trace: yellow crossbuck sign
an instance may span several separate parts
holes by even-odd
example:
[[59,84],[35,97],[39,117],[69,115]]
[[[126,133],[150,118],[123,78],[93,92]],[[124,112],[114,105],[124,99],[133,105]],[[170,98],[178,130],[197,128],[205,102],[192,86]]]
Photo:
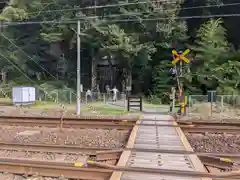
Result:
[[179,60],[182,60],[186,62],[187,63],[189,63],[191,61],[185,57],[190,51],[191,50],[187,49],[181,54],[178,54],[176,50],[173,50],[172,52],[173,56],[174,54],[176,58],[174,58],[174,61],[173,59],[172,64],[176,64]]

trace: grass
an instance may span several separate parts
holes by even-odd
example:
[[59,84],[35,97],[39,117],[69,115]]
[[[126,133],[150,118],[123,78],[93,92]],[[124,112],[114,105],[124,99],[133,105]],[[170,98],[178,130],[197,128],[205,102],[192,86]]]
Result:
[[[87,104],[90,106],[83,105],[85,106],[81,108],[81,112],[94,112],[94,111],[98,113],[98,114],[111,115],[115,115],[126,114],[126,112],[121,108],[117,108],[109,106],[103,103],[97,102],[93,102],[95,103],[91,103]],[[35,109],[45,110],[49,110],[58,108],[61,109],[61,107],[59,104],[48,102],[43,102],[35,104],[31,106],[29,106]],[[68,110],[66,111],[72,111],[74,112],[76,108],[76,104],[67,104],[63,106]]]
[[143,105],[144,107],[149,108],[165,108],[163,109],[169,108],[169,105],[161,104],[152,104],[148,102],[144,102]]
[[[108,105],[101,102],[92,102],[94,103],[89,103],[89,106],[83,105],[85,106],[81,108],[81,112],[91,112],[95,111],[99,114],[108,115],[116,115],[127,114],[127,113],[123,108],[117,107],[108,106]],[[57,110],[55,111],[62,109],[61,105],[53,102],[40,101],[36,101],[36,104],[26,105],[22,107],[27,107],[33,109],[42,111]],[[10,99],[4,98],[0,98],[0,104],[10,106],[12,106],[12,102]],[[64,104],[64,107],[69,111],[75,112],[76,108],[76,104]]]
[[98,112],[104,115],[115,115],[128,114],[126,113],[128,112],[123,110],[125,109],[115,108],[108,106],[98,107],[94,106],[94,107],[96,111],[97,112]]
[[163,104],[152,104],[148,102],[144,102],[143,104],[143,108],[153,109],[162,110],[166,111],[169,110],[169,105]]
[[12,105],[12,103],[11,99],[4,98],[0,98],[0,104],[5,105]]
[[[93,102],[88,104],[93,108],[89,108],[85,104],[84,107],[81,107],[81,112],[93,112],[93,109],[99,114],[108,115],[117,115],[131,113],[139,113],[138,111],[134,110],[130,110],[130,112],[126,111],[121,107],[117,107],[107,105],[102,102]],[[42,111],[57,110],[59,110],[63,108],[58,104],[53,102],[45,101],[36,101],[36,103],[31,105],[27,105],[23,107],[26,107]],[[144,102],[143,105],[144,108],[163,109],[168,109],[169,107],[168,105],[154,104],[152,104],[148,102]],[[12,102],[11,99],[4,98],[0,98],[0,104],[10,106],[12,106]],[[76,104],[64,104],[64,106],[67,110],[68,111],[75,112],[76,108]]]

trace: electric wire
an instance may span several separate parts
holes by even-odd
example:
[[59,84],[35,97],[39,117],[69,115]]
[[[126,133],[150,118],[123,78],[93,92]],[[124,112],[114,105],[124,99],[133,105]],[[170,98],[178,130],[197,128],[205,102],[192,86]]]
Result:
[[[130,22],[141,21],[139,22],[148,21],[166,20],[171,19],[179,20],[196,19],[203,19],[214,18],[239,17],[240,15],[240,14],[216,14],[214,15],[208,15],[190,16],[169,17],[161,18],[154,18],[136,19],[125,19],[109,20],[103,19],[102,22],[110,22],[114,23],[121,22]],[[100,16],[92,16],[94,17],[89,17],[73,19],[69,19],[57,21],[53,20],[54,21],[29,21],[19,22],[15,21],[11,22],[4,22],[2,23],[2,27],[13,26],[23,25],[42,24],[77,24],[75,23],[79,20],[87,21],[86,20],[98,17]]]
[[[138,20],[140,19],[126,19],[110,20],[106,20],[109,22],[123,22],[144,21],[164,20],[169,19],[183,19],[202,18],[223,17],[233,17],[240,16],[240,14],[219,14],[215,15],[191,16],[174,17],[154,18],[149,18]],[[87,17],[74,19],[70,19],[61,21],[35,21],[15,22],[6,22],[2,23],[2,26],[6,26],[4,25],[11,26],[19,25],[36,24],[57,24],[62,23],[67,24],[76,23],[77,20],[95,19],[103,16],[91,16]],[[73,10],[80,10],[87,9],[112,7],[121,6],[133,5],[140,4],[144,4],[149,2],[136,2],[134,3],[133,3],[111,4],[102,6],[91,6],[82,8],[78,8],[66,9],[41,11],[41,13],[57,12],[59,11],[61,12]],[[54,76],[42,66],[32,58],[26,53],[18,46],[11,41],[11,40],[1,33],[1,37],[2,36],[26,55],[27,55],[29,59],[33,60],[36,64],[51,76],[55,79],[57,78]],[[230,4],[215,5],[197,6],[193,7],[179,8],[182,9],[192,9],[210,7],[223,7],[227,6],[240,5],[240,3],[228,3]],[[141,13],[129,13],[125,14],[118,14],[106,16],[104,17],[115,17],[127,15],[138,15]],[[102,22],[106,21],[104,18]],[[168,11],[172,9],[170,9],[166,10]],[[177,8],[173,9],[172,10],[177,10],[175,9]],[[156,1],[154,2],[158,2],[160,1]]]
[[[63,12],[68,11],[75,11],[87,9],[95,9],[102,8],[115,7],[128,6],[130,5],[145,4],[150,2],[136,2],[134,3],[127,3],[117,4],[113,4],[98,6],[91,6],[80,8],[81,7],[77,8],[62,9],[54,10],[48,10],[42,11],[44,10],[38,11],[37,11],[29,13],[27,14],[29,15],[49,13]],[[227,4],[222,4],[206,5],[198,6],[184,7],[180,7],[167,9],[159,8],[155,8],[155,10],[173,11],[179,10],[183,10],[198,9],[203,8],[220,7],[235,6],[240,5],[240,3],[229,3]],[[167,3],[170,4],[177,4],[175,3]],[[166,1],[162,1],[161,3],[165,2]],[[155,2],[159,2],[157,1],[152,1]],[[138,14],[140,13],[136,13],[136,15]],[[9,14],[11,14],[10,12]]]

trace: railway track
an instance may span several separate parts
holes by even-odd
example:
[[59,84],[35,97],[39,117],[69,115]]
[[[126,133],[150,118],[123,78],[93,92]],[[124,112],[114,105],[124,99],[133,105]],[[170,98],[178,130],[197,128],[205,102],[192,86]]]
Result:
[[[138,118],[137,116],[135,117],[124,116],[120,115],[122,116],[89,116],[71,117],[63,117],[64,120],[71,121],[87,121],[85,120],[92,121],[100,121],[104,122],[105,121],[110,122],[115,121],[117,122],[123,120],[131,121],[136,122],[136,121]],[[43,116],[0,116],[0,120],[3,119],[29,119],[46,120],[58,120],[62,117]]]
[[178,125],[181,127],[184,132],[195,133],[209,132],[210,133],[223,133],[236,134],[240,134],[240,123],[232,122],[234,123],[229,122],[228,124],[227,122],[221,123],[213,122],[195,121],[177,121]]
[[[75,167],[75,163],[71,162],[52,162],[46,161],[26,160],[20,159],[22,158],[15,159],[11,157],[5,158],[0,158],[0,172],[7,172],[17,174],[24,174],[33,175],[36,173],[42,176],[47,176],[56,177],[63,176],[67,178],[73,178],[105,180],[109,179],[113,171],[130,172],[135,172],[151,174],[157,174],[176,175],[186,177],[190,176],[199,177],[213,177],[219,179],[225,179],[225,177],[232,177],[232,179],[239,177],[236,173],[229,174],[223,173],[209,173],[181,171],[176,171],[165,169],[146,168],[142,168],[134,167],[136,168],[117,167],[112,165],[96,162],[88,164],[88,168],[81,168]],[[96,160],[115,159],[117,154],[118,159],[121,152],[117,151],[102,151]],[[28,151],[37,151],[37,149],[32,149],[32,147],[24,150]],[[66,150],[61,151],[66,153]],[[11,146],[10,149],[14,149]],[[45,151],[49,151],[47,148]]]
[[117,149],[103,148],[99,148],[95,147],[91,148],[82,148],[78,146],[72,146],[64,145],[66,146],[58,145],[54,145],[34,144],[30,144],[12,143],[8,143],[0,142],[0,150],[20,152],[20,151],[24,152],[51,153],[70,154],[81,154],[81,153],[88,156],[93,157],[98,161],[102,161],[117,160],[119,159],[122,152],[122,150]]
[[[93,164],[89,164],[88,168],[83,168],[75,167],[74,163],[57,162],[57,163],[41,161],[41,162],[30,160],[26,160],[6,158],[0,158],[0,171],[19,174],[35,174],[37,171],[38,175],[56,177],[63,176],[67,178],[86,179],[91,180],[102,180],[109,179],[114,171],[125,172],[133,172],[149,174],[164,174],[177,176],[206,177],[213,178],[218,180],[222,179],[226,180],[226,176],[232,179],[240,179],[240,173],[231,173],[213,172],[209,173],[181,171],[176,170],[147,168],[133,167],[118,167],[111,165],[94,162]],[[149,127],[153,126],[166,127],[179,127],[186,132],[217,132],[240,133],[240,124],[226,123],[208,123],[204,122],[190,123],[180,123],[177,125],[160,124],[156,123],[151,123],[155,120],[145,121],[144,123],[135,125],[137,120],[133,119],[89,119],[67,118],[63,120],[62,127],[66,128],[70,127],[77,128],[102,128],[131,129],[135,126],[144,126]],[[200,155],[203,157],[210,156],[239,157],[239,154],[215,153],[197,153],[188,151],[160,149],[128,148],[118,148],[114,149],[110,148],[86,148],[74,146],[28,144],[6,143],[0,142],[0,150],[3,149],[17,151],[22,150],[40,152],[67,153],[75,153],[84,152],[85,154],[95,156],[95,160],[97,161],[118,160],[123,152],[127,150],[138,152],[154,152],[176,154],[191,154]],[[56,127],[60,126],[60,118],[39,117],[12,117],[0,116],[0,124],[7,125],[39,126],[48,127]],[[213,161],[205,158],[208,165],[212,165]]]
[[195,155],[204,157],[207,156],[227,157],[230,158],[240,158],[240,153],[224,153],[216,152],[212,153],[204,152],[197,152],[181,150],[177,150],[157,149],[133,148],[115,148],[93,147],[82,147],[70,145],[59,145],[37,144],[32,144],[12,143],[0,142],[0,150],[4,150],[23,151],[44,152],[61,153],[80,153],[82,152],[88,155],[99,155],[99,160],[102,159],[102,161],[104,156],[106,160],[107,159],[111,159],[111,157],[119,157],[121,152],[125,151],[140,152],[160,153],[167,154],[176,154]]
[[226,179],[226,177],[233,179],[239,179],[240,172],[218,173],[210,173],[191,171],[186,171],[163,169],[150,168],[130,167],[118,167],[101,163],[97,163],[93,161],[88,161],[85,163],[89,166],[84,168],[82,167],[77,167],[75,163],[59,162],[52,162],[42,161],[28,160],[5,158],[0,158],[0,172],[6,172],[18,174],[23,174],[32,175],[37,174],[42,176],[55,177],[59,177],[63,176],[67,178],[77,179],[100,180],[109,180],[110,176],[114,171],[129,172],[136,172],[144,174],[161,174],[182,177],[205,177],[222,179]]
[[123,119],[117,118],[118,119],[108,118],[104,119],[98,118],[90,119],[86,117],[87,118],[63,118],[61,121],[61,117],[56,118],[52,117],[35,117],[15,116],[0,116],[0,125],[19,126],[31,126],[50,127],[55,128],[53,127],[72,128],[89,128],[110,129],[128,129],[126,130],[132,129],[135,124],[137,120],[138,119],[130,118],[121,118]]
[[[0,125],[19,126],[19,125],[24,126],[30,126],[48,127],[55,128],[53,127],[70,128],[83,128],[106,129],[116,129],[131,130],[136,124],[136,119],[131,118],[127,119],[123,118],[113,119],[114,118],[104,119],[99,119],[95,117],[95,119],[79,118],[66,118],[61,122],[60,118],[46,117],[41,117],[7,116],[0,116]],[[197,133],[205,132],[216,133],[221,133],[240,134],[240,123],[221,123],[211,122],[197,121],[199,122],[189,121],[184,122],[182,121],[177,121],[178,125],[158,124],[157,125],[157,121],[151,120],[148,121],[152,123],[144,123],[136,125],[138,126],[157,126],[162,127],[160,126],[171,127],[181,127],[184,132]]]
[[204,125],[219,126],[229,126],[240,127],[240,120],[237,124],[236,120],[235,122],[213,122],[209,121],[211,122],[205,121],[192,121],[186,120],[188,121],[184,121],[178,120],[180,121],[175,121],[180,125],[191,125],[189,124],[194,125]]
[[37,174],[41,176],[54,177],[63,177],[75,179],[100,180],[108,180],[112,174],[113,170],[104,169],[96,168],[80,168],[75,166],[74,163],[45,162],[41,161],[23,160],[0,158],[0,171],[2,172],[6,172],[10,173],[19,174],[33,175]]

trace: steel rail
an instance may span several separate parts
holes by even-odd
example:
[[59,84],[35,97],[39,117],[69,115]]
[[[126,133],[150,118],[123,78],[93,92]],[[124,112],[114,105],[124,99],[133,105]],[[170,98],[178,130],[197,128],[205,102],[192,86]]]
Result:
[[188,123],[186,124],[193,123],[203,123],[210,124],[214,123],[221,124],[226,124],[224,123],[231,124],[240,125],[240,118],[230,118],[218,120],[219,119],[197,119],[183,120],[175,119],[173,116],[173,119],[164,119],[166,120],[161,119],[161,120],[145,118],[140,120],[144,121],[159,122],[159,121],[164,122],[169,122],[174,121],[178,123]]
[[[147,123],[135,124],[137,120],[135,119],[123,119],[125,118],[119,119],[97,119],[71,118],[67,118],[63,120],[63,127],[72,127],[89,128],[93,127],[102,128],[116,128],[129,129],[133,128],[133,125],[140,126],[146,126],[169,127],[177,127],[184,128],[185,131],[192,132],[200,132],[204,131],[217,132],[229,132],[238,133],[238,130],[240,130],[240,123],[227,123],[207,122],[203,122],[183,121],[185,122],[176,121],[179,125],[167,124],[149,124]],[[0,124],[16,125],[14,123],[18,125],[22,125],[29,126],[33,125],[35,126],[39,126],[56,127],[60,125],[60,118],[40,117],[36,117],[4,116],[0,116]],[[143,119],[143,121],[156,122],[162,123],[161,121],[155,120],[151,120]],[[169,119],[168,122],[172,122]],[[198,128],[198,130],[195,129]]]
[[[110,123],[111,124],[123,124],[121,123],[132,125],[133,123],[134,125],[136,121],[120,120],[113,120],[109,121],[101,120],[83,120],[79,121],[77,120],[67,120],[63,119],[63,123],[66,124],[71,124],[75,125],[80,124],[86,125],[90,124],[89,125],[93,124],[93,125],[97,123],[102,124],[106,124],[106,125]],[[60,119],[56,120],[48,119],[41,120],[43,119],[20,119],[22,118],[14,119],[10,119],[4,118],[6,119],[0,119],[0,123],[31,123],[42,124],[40,123],[49,124],[58,124],[60,123]]]
[[[140,118],[136,117],[130,117],[122,115],[121,116],[115,115],[117,116],[100,116],[102,117],[96,116],[90,116],[72,117],[63,117],[64,121],[87,121],[108,121],[106,122],[113,121],[120,121],[125,120],[135,122]],[[26,119],[43,120],[60,120],[61,117],[43,116],[0,116],[0,120],[3,119]]]
[[192,120],[190,121],[186,120],[188,121],[183,121],[179,120],[181,121],[175,121],[180,125],[205,125],[209,126],[207,125],[218,126],[239,126],[240,128],[240,120],[239,118],[239,122],[230,122],[232,121],[228,122],[221,122],[215,121],[217,122],[212,121],[214,122],[199,121],[192,121]]
[[18,126],[32,126],[49,127],[53,128],[62,126],[62,128],[89,128],[114,129],[128,129],[126,130],[132,129],[135,124],[135,121],[121,120],[113,120],[109,121],[101,120],[80,120],[82,121],[74,120],[63,120],[62,123],[62,125],[60,119],[56,120],[51,120],[33,119],[23,119],[19,118],[21,119],[0,119],[0,123],[1,125]]
[[240,128],[224,128],[216,127],[212,126],[214,127],[184,127],[181,129],[185,132],[192,133],[207,133],[205,132],[212,133],[221,133],[236,134],[240,134]]
[[[132,117],[121,115],[118,115],[114,116],[100,116],[102,117],[96,116],[91,116],[71,117],[65,117],[64,115],[63,119],[66,121],[108,121],[106,122],[113,121],[119,121],[126,120],[129,122],[135,122],[140,119],[139,118],[140,117]],[[218,124],[231,124],[240,125],[240,121],[240,119],[235,118],[230,118],[226,119],[222,119],[223,122],[220,122],[218,120],[212,119],[214,121],[209,121],[208,119],[204,120],[203,119],[199,119],[193,120],[195,119],[187,120],[173,120],[175,119],[170,120],[166,119],[167,120],[161,120],[161,122],[164,122],[175,121],[178,123],[185,123],[189,124],[190,123],[201,124],[205,123],[206,125],[209,124],[214,125],[215,123]],[[5,116],[0,116],[0,120],[3,119],[25,119],[44,120],[58,120],[62,117],[42,116],[7,116],[3,115]],[[160,121],[155,119],[143,118],[145,119],[141,119],[141,120],[145,121],[158,122]],[[225,121],[230,121],[228,122],[224,122]],[[239,122],[235,122],[238,121],[239,121]]]
[[96,155],[96,151],[99,151],[99,148],[82,148],[78,146],[59,145],[38,144],[30,144],[14,143],[10,143],[0,142],[0,150],[4,150],[23,151],[28,151],[39,152],[43,152],[62,153],[78,153],[83,152],[89,155]]
[[[228,122],[230,123],[223,122],[225,123],[211,122],[199,122],[189,121],[181,122],[177,121],[178,125],[181,127],[184,132],[197,133],[205,132],[218,133],[227,133],[236,134],[240,134],[240,123],[234,123]],[[188,124],[188,128],[187,126]]]
[[[220,130],[225,128],[221,128],[223,127],[228,127],[225,129],[229,129],[238,130],[239,127],[240,129],[240,122],[239,124],[233,123],[207,123],[201,122],[193,123],[179,122],[179,125],[167,124],[156,124],[158,123],[152,124],[144,123],[138,124],[134,124],[137,122],[134,120],[104,120],[93,119],[89,120],[76,120],[66,119],[68,120],[63,120],[63,126],[66,127],[70,127],[72,126],[79,127],[77,126],[84,127],[99,126],[104,128],[105,127],[122,127],[130,128],[134,126],[147,126],[172,127],[189,128],[196,127],[207,128],[211,128],[211,126],[213,126],[212,128],[217,128]],[[60,119],[37,119],[30,117],[32,118],[22,118],[24,119],[14,117],[14,118],[7,119],[9,118],[1,119],[0,117],[0,124],[14,124],[15,126],[15,123],[23,125],[35,125],[52,127],[56,126],[60,124]],[[151,120],[147,121],[148,120],[143,120],[148,122],[154,122]],[[156,122],[161,123],[161,121],[153,121]],[[167,121],[170,122],[172,121]]]
[[10,159],[4,158],[0,158],[0,170],[1,172],[5,172],[17,174],[22,174],[33,175],[37,174],[41,176],[55,177],[59,177],[63,176],[67,178],[77,179],[100,180],[107,180],[111,177],[112,170],[96,168],[83,168],[75,167],[73,163],[49,162],[40,161],[24,160]]
[[[67,121],[63,121],[62,126],[62,128],[78,128],[109,129],[114,129],[131,130],[134,126],[138,126],[159,127],[177,127],[182,128],[183,131],[188,132],[203,132],[222,133],[226,133],[239,134],[240,132],[240,127],[229,126],[225,126],[225,128],[223,125],[219,126],[211,126],[203,125],[205,126],[195,125],[183,125],[161,124],[149,124],[145,123],[141,124],[135,124],[131,122],[124,121],[116,123],[113,122],[112,125],[109,121],[108,123],[104,122],[87,122]],[[1,126],[2,125],[15,126],[36,126],[43,127],[56,128],[61,126],[60,120],[58,121],[41,121],[27,120],[21,121],[21,119],[17,120],[7,120],[7,119],[4,121],[0,121]]]
[[238,169],[234,167],[234,164],[232,160],[230,159],[223,158],[212,156],[201,156],[199,157],[200,159],[203,163],[205,165],[213,167],[222,169],[226,169],[230,170],[231,169],[238,170]]
[[[147,168],[135,167],[118,167],[109,165],[105,166],[104,164],[102,168],[87,167],[89,168],[75,167],[74,163],[60,162],[55,162],[26,160],[6,158],[0,158],[0,172],[6,172],[20,174],[32,174],[30,175],[37,174],[43,176],[58,177],[63,176],[67,178],[86,179],[102,180],[106,180],[110,178],[111,173],[114,171],[128,172],[132,172],[158,174],[164,174],[173,176],[194,177],[204,177],[213,178],[226,179],[226,177],[236,178],[240,176],[240,172],[220,173],[210,173],[191,171],[174,170],[166,169]],[[91,166],[95,166],[94,162],[89,163],[86,163]],[[96,163],[98,167],[99,167],[99,163]]]
[[[126,130],[130,130],[132,129],[134,125],[126,125],[108,124],[103,124],[100,123],[96,124],[64,124],[63,123],[62,128],[66,128],[83,129],[87,128],[90,129],[113,129]],[[26,123],[1,123],[0,121],[0,125],[14,126],[18,126],[33,127],[33,126],[36,127],[36,126],[41,127],[56,128],[60,128],[60,123],[56,124],[51,123],[47,124],[33,123],[32,124]]]
[[232,158],[236,157],[240,157],[240,153],[227,153],[213,152],[211,153],[186,151],[184,150],[177,150],[159,149],[155,149],[135,148],[114,148],[94,147],[83,147],[68,145],[57,145],[37,144],[28,144],[14,143],[10,143],[0,142],[0,149],[5,150],[20,150],[33,151],[46,152],[46,151],[50,152],[54,152],[58,153],[65,152],[71,153],[86,152],[93,155],[97,154],[101,155],[106,154],[116,153],[117,154],[120,152],[124,151],[141,152],[159,153],[174,154],[186,154],[202,156],[209,156],[228,157]]
[[159,122],[159,121],[164,122],[174,121],[178,123],[204,123],[209,124],[214,123],[221,124],[219,123],[223,124],[227,123],[228,124],[233,124],[240,125],[240,118],[229,118],[218,120],[220,119],[193,119],[185,120],[177,119],[173,117],[172,119],[168,119],[162,120],[164,119],[159,120],[155,119],[151,119],[146,117],[146,118],[140,120],[144,121]]
[[122,152],[121,150],[114,150],[108,149],[103,150],[96,147],[97,148],[82,148],[78,146],[56,145],[36,144],[30,144],[12,143],[8,143],[0,142],[0,150],[6,150],[19,151],[38,152],[44,152],[59,153],[78,154],[82,152],[83,152],[87,155],[96,156],[96,160],[98,161],[113,160],[117,160],[119,159]]
[[231,117],[229,118],[223,117],[225,118],[213,117],[211,118],[207,117],[209,118],[205,117],[206,118],[198,117],[189,117],[189,119],[184,119],[186,120],[179,118],[181,119],[177,118],[173,118],[177,121],[182,122],[219,122],[219,121],[224,123],[225,122],[239,122],[240,118],[239,116],[235,117]]

